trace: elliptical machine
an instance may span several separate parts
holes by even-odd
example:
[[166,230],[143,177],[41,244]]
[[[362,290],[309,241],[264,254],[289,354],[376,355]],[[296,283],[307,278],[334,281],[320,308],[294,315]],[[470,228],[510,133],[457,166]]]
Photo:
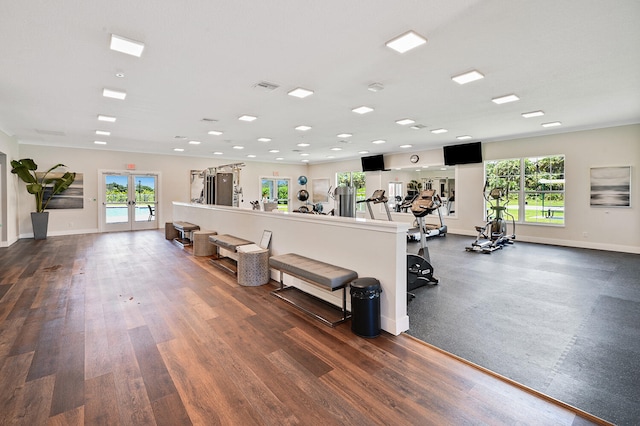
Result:
[[[464,248],[468,251],[475,251],[489,254],[496,250],[500,249],[507,244],[513,244],[515,239],[515,218],[507,211],[508,199],[508,188],[497,187],[493,188],[487,193],[488,181],[486,181],[483,190],[483,196],[489,204],[490,208],[493,212],[487,216],[487,223],[483,226],[475,226],[478,235],[471,246]],[[504,217],[505,215],[510,218],[512,225],[512,233],[507,235],[507,221]],[[506,201],[501,205],[503,199]]]
[[[433,276],[434,269],[431,263],[426,240],[424,221],[426,215],[440,207],[440,199],[435,195],[436,191],[432,189],[422,190],[418,196],[413,201],[410,208],[418,223],[420,231],[420,240],[421,246],[417,255],[413,254],[407,254],[407,291],[409,292],[423,286],[430,284],[438,284],[439,280]],[[408,293],[409,300],[415,297],[412,293]]]

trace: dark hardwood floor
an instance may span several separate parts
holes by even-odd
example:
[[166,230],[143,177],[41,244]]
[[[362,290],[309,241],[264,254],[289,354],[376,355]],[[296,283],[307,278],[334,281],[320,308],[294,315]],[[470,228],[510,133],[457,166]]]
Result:
[[308,317],[268,293],[275,286],[239,287],[234,277],[210,265],[207,258],[195,257],[164,239],[162,231],[156,231],[52,237],[39,241],[25,239],[0,250],[0,425],[117,424],[200,425],[299,424],[320,425],[485,424],[496,425],[529,424],[580,425],[602,423],[599,419],[503,380],[404,334],[396,337],[386,333],[375,339],[359,338],[351,332],[349,322],[332,329]]

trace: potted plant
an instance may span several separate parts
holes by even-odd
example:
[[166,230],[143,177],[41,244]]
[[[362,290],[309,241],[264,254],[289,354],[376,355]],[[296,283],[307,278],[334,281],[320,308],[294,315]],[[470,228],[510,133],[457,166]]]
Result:
[[76,173],[66,172],[61,176],[49,174],[55,170],[66,165],[60,163],[52,167],[39,177],[36,171],[38,167],[36,163],[31,159],[11,160],[12,172],[17,175],[20,179],[26,183],[26,188],[29,193],[34,195],[36,200],[36,211],[31,213],[34,236],[35,239],[46,239],[48,223],[48,212],[45,211],[52,197],[67,189],[75,179]]

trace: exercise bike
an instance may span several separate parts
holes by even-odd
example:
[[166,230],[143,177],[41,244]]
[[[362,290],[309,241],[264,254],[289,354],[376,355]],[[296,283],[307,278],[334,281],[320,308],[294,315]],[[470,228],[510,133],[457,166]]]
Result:
[[[507,244],[513,244],[515,239],[515,218],[507,211],[508,199],[508,188],[496,187],[487,192],[488,181],[484,183],[483,196],[488,203],[492,213],[487,215],[487,223],[483,226],[476,226],[475,228],[478,234],[471,246],[464,248],[468,251],[474,251],[489,254],[496,250],[500,249]],[[509,217],[512,224],[512,233],[507,235],[507,221],[504,216]],[[505,200],[503,204],[500,203]]]
[[407,254],[407,282],[408,300],[411,300],[414,296],[410,291],[429,284],[438,284],[439,280],[433,275],[434,271],[431,263],[426,240],[424,221],[425,216],[440,207],[440,202],[433,189],[421,191],[419,195],[414,199],[410,208],[418,223],[420,231],[420,242],[421,246],[417,255],[413,254]]

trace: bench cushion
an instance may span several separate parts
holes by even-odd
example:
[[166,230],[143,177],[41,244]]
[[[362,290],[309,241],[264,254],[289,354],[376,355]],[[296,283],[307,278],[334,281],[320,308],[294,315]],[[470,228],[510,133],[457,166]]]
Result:
[[253,244],[254,242],[236,237],[228,234],[221,235],[213,235],[209,236],[209,242],[229,251],[236,252],[237,247],[248,244]]
[[199,230],[200,228],[199,226],[188,222],[178,221],[177,222],[173,222],[173,225],[175,229],[182,231],[188,231]]
[[320,286],[333,290],[344,287],[349,283],[358,277],[357,272],[330,264],[312,259],[292,253],[278,255],[270,257],[269,264],[272,268],[290,273],[304,280],[307,280]]

